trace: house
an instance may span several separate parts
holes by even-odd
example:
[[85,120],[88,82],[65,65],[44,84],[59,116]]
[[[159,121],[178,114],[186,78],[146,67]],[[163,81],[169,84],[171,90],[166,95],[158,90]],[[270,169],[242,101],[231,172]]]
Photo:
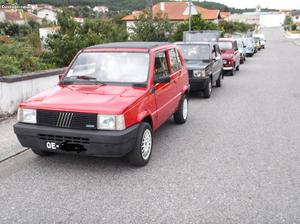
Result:
[[46,7],[40,8],[40,6],[38,10],[37,8],[37,16],[50,22],[57,23],[57,13],[55,9],[48,7]]
[[52,35],[58,32],[60,28],[59,26],[55,26],[57,27],[52,27],[40,28],[39,31],[40,38],[42,47],[45,48],[48,36],[51,35]]
[[75,17],[73,18],[74,20],[75,21],[82,24],[84,23],[85,19],[81,17]]
[[29,21],[34,21],[40,23],[42,22],[42,19],[31,13],[27,11],[20,10],[14,9],[0,9],[0,22],[8,22],[21,25],[26,23]]
[[[160,15],[163,17],[165,17],[170,21],[175,23],[176,22],[180,22],[187,21],[189,18],[189,2],[181,2],[177,1],[175,2],[161,2],[156,4],[152,6],[152,12],[153,16]],[[208,20],[217,23],[221,18],[220,14],[220,10],[216,10],[203,8],[199,6],[192,4],[191,7],[191,14],[194,15],[200,15],[204,20]],[[135,26],[135,22],[144,14],[144,11],[133,11],[131,14],[126,16],[121,19],[126,22],[127,28],[130,33],[131,28]]]
[[105,13],[109,12],[109,11],[108,7],[104,6],[95,6],[93,9],[94,12],[101,13]]

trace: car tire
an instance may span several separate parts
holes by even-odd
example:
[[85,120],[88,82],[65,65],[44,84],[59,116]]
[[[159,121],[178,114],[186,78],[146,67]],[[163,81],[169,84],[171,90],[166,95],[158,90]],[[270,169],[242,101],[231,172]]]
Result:
[[188,100],[187,95],[183,95],[182,100],[181,98],[180,104],[178,110],[174,113],[173,118],[174,116],[174,122],[178,124],[184,124],[186,122],[188,115]]
[[211,97],[212,87],[212,81],[210,77],[209,81],[204,90],[204,98],[208,98],[207,99]]
[[221,71],[218,79],[217,78],[216,85],[217,87],[221,87],[222,85],[222,80],[223,76]]
[[127,158],[127,159],[131,165],[138,166],[145,166],[149,161],[151,156],[153,144],[153,134],[152,129],[150,124],[146,122],[141,122],[138,133],[137,138],[136,144],[134,148],[131,152],[128,153]]
[[31,149],[33,153],[39,156],[44,157],[50,156],[54,154],[53,152],[49,152],[41,150]]

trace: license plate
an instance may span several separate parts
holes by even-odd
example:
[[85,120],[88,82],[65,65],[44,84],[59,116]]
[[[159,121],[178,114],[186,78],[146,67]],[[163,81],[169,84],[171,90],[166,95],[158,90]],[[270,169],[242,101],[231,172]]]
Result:
[[53,142],[46,142],[46,148],[49,149],[55,150],[60,148],[60,147],[57,143]]

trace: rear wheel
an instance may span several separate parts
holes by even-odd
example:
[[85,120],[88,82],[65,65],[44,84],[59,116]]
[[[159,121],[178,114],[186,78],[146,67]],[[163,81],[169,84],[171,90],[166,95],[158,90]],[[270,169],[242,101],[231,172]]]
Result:
[[180,103],[178,111],[174,113],[174,119],[175,123],[180,124],[182,124],[186,122],[188,115],[188,99],[186,95],[183,95],[183,96]]
[[42,151],[42,150],[31,149],[33,153],[39,156],[43,157],[50,156],[54,154],[53,152]]
[[136,144],[134,148],[127,156],[129,163],[135,166],[145,166],[149,161],[151,156],[152,150],[153,140],[152,129],[149,123],[143,121],[140,125],[138,134]]
[[221,87],[222,85],[222,78],[223,76],[221,71],[218,79],[216,82],[216,86],[218,87]]

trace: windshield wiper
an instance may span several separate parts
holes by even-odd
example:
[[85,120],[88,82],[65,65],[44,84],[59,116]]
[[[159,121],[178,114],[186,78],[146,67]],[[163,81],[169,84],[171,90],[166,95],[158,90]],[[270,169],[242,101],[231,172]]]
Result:
[[91,76],[83,75],[79,76],[74,76],[70,78],[74,78],[76,81],[76,79],[79,80],[96,80],[96,78]]

